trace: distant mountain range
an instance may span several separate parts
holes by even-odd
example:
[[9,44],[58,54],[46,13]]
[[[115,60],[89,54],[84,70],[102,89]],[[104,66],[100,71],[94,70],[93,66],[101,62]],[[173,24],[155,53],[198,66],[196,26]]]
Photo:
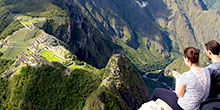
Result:
[[183,64],[182,51],[189,46],[194,46],[201,50],[201,66],[205,66],[209,63],[203,49],[205,42],[214,39],[220,41],[220,2],[217,0],[0,0],[0,66],[1,82],[0,109],[70,109],[128,109],[135,110],[143,103],[147,101],[147,97],[155,87],[167,87],[164,82],[171,82],[170,77],[161,77],[156,81],[146,78],[142,79],[140,75],[157,71],[164,72],[175,69],[181,72],[188,70]]

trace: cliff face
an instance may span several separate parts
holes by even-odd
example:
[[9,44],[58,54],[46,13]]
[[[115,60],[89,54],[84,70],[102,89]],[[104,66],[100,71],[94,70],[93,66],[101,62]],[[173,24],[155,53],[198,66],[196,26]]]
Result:
[[105,67],[109,59],[114,53],[118,53],[123,54],[123,49],[119,46],[112,42],[112,40],[109,33],[101,33],[97,28],[93,26],[89,20],[82,14],[81,15],[81,10],[78,9],[73,7],[74,8],[69,8],[69,14],[70,20],[67,25],[61,26],[55,31],[54,35],[65,42],[68,46],[71,52],[76,55],[79,59],[80,60],[86,61],[87,63],[91,64],[96,67],[101,68]]
[[[219,19],[219,15],[216,11],[210,10],[208,10],[203,0],[191,0],[193,1],[187,0],[184,1],[180,0],[156,0],[151,4],[153,5],[149,5],[149,9],[153,12],[157,11],[167,13],[171,13],[169,14],[163,14],[165,15],[159,14],[160,15],[155,14],[153,15],[157,17],[156,21],[164,28],[166,28],[169,34],[169,38],[171,39],[174,51],[176,50],[182,52],[184,48],[185,48],[189,46],[196,46],[194,47],[202,48],[203,44],[208,41],[212,39],[214,39],[218,40],[218,34],[217,30],[219,30],[219,26],[215,25],[216,23],[218,24],[219,22],[215,21]],[[164,2],[163,11],[160,11],[160,8],[154,10],[154,6],[159,2]]]
[[140,2],[133,0],[126,1],[124,0],[120,1],[96,0],[89,1],[83,0],[74,0],[74,4],[82,10],[82,12],[88,19],[99,31],[99,32],[104,34],[106,38],[113,39],[113,42],[119,45],[123,48],[125,55],[130,58],[133,63],[140,69],[145,68],[144,65],[150,65],[155,62],[159,62],[159,61],[169,57],[169,52],[171,49],[170,40],[167,35],[167,33],[163,30],[161,30],[160,26],[154,21],[155,19],[149,11],[149,10],[142,8]]

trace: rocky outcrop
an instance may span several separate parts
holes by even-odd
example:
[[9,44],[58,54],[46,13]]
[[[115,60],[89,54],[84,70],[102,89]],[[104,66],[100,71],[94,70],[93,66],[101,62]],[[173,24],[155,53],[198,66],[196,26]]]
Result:
[[137,110],[173,110],[167,103],[160,99],[155,100],[157,101],[150,101],[146,103],[145,103]]
[[86,105],[83,110],[102,110],[113,109],[134,110],[138,109],[141,105],[143,103],[147,101],[147,96],[148,94],[147,89],[142,79],[139,74],[133,67],[127,58],[122,55],[116,54],[111,57],[106,68],[107,70],[107,77],[103,80],[98,89],[94,92],[92,94],[88,100],[86,101]]

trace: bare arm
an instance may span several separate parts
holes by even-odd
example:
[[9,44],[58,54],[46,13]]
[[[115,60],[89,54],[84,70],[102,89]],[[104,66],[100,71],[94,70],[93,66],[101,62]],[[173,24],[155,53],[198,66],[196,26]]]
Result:
[[175,90],[177,97],[182,97],[183,96],[185,92],[186,86],[179,83],[180,74],[178,72],[174,71],[172,73],[175,79],[176,79]]

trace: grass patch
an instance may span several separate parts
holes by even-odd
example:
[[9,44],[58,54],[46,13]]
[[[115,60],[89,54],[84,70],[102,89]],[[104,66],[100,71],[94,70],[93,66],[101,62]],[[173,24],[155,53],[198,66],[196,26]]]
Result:
[[14,32],[12,36],[9,36],[6,40],[10,41],[21,42],[25,43],[24,40],[25,42],[25,37],[28,33],[29,30],[27,29],[21,29],[18,31]]
[[36,34],[34,35],[29,35],[33,32],[26,29],[21,29],[15,32],[10,36],[9,36],[6,38],[7,42],[0,50],[3,54],[4,55],[0,58],[9,59],[15,59],[22,51],[26,50],[27,47],[40,36],[43,35],[38,33],[41,33],[37,30],[36,29]]
[[16,72],[17,74],[21,73],[22,68],[26,66],[24,65],[19,65],[17,68]]
[[2,50],[2,53],[5,53],[0,57],[4,59],[8,59],[15,60],[16,59],[16,55],[17,56],[25,49],[21,48],[16,48],[16,46],[12,46],[14,47],[2,47],[4,48],[0,49],[1,52]]
[[30,16],[18,15],[17,14],[16,19],[22,22],[26,25],[30,25],[41,22],[45,22],[46,20],[46,18],[41,17],[43,18],[34,18]]
[[14,21],[9,25],[5,28],[3,32],[1,32],[0,37],[0,39],[3,39],[12,34],[14,34],[12,33],[18,30],[24,26],[20,24],[19,21],[15,20],[17,21]]
[[73,70],[76,69],[84,69],[85,67],[84,66],[76,65],[72,65],[68,66],[68,67]]
[[[38,53],[41,55],[49,61],[52,62],[56,62],[65,63],[68,61],[66,60],[65,59],[58,56],[52,51],[47,49],[44,49]],[[87,69],[85,69],[84,63],[82,63],[83,65],[74,64],[68,65],[69,63],[66,65],[64,65],[73,70],[78,69],[84,69],[90,71]]]
[[40,52],[38,53],[41,55],[49,61],[52,62],[65,62],[66,60],[56,55],[53,51],[44,49]]

